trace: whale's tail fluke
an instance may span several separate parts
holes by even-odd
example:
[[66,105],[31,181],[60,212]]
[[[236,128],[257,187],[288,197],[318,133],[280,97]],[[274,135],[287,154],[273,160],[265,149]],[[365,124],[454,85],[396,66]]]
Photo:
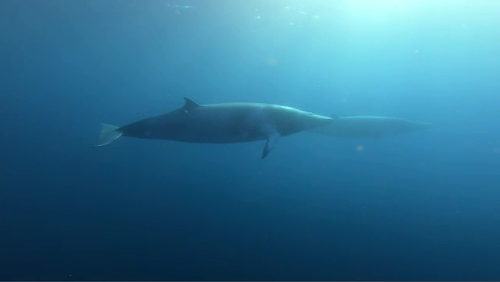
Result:
[[119,127],[107,124],[101,123],[102,128],[100,133],[99,136],[99,143],[92,147],[99,147],[107,145],[111,143],[121,137],[124,133],[120,132]]

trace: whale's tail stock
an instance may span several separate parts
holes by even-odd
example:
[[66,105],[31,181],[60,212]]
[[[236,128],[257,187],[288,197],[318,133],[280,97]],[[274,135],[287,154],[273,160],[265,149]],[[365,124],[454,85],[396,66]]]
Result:
[[94,147],[101,147],[107,145],[120,138],[123,134],[119,129],[121,129],[119,127],[112,125],[101,123],[102,128],[100,133],[99,136],[99,141],[97,145],[93,146]]

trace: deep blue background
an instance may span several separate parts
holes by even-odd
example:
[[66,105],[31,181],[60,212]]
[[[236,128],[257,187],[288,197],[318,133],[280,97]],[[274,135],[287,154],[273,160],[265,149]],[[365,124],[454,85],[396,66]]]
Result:
[[[396,1],[280,1],[221,0],[217,1],[103,0],[79,1],[53,0],[2,0],[0,8],[0,280],[230,280],[339,280],[441,280],[499,280],[500,246],[500,94],[500,1]],[[433,131],[377,140],[339,140],[305,132],[281,139],[266,160],[259,159],[265,142],[225,145],[190,144],[124,138],[107,147],[94,149],[102,122],[121,125],[181,107],[185,95],[200,103],[239,102],[264,102],[288,105],[323,114],[352,115],[386,115],[433,123]],[[166,4],[191,5],[197,8],[174,8]]]

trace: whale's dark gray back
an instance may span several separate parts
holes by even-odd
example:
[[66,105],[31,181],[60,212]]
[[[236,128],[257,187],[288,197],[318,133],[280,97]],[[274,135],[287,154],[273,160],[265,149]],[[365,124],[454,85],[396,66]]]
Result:
[[283,106],[252,103],[240,103],[205,105],[194,105],[187,103],[186,106],[160,116],[145,119],[120,128],[124,136],[152,139],[161,139],[200,143],[226,143],[245,142],[259,140],[265,140],[271,131],[277,131],[281,137],[292,134],[331,122],[330,118],[316,115],[293,108]]
[[236,103],[199,105],[187,98],[183,107],[162,115],[141,120],[119,128],[110,127],[101,133],[101,142],[100,146],[108,144],[121,136],[125,136],[148,139],[158,139],[197,143],[235,143],[262,140],[268,140],[263,156],[266,156],[279,137],[293,134],[331,123],[334,119],[289,107],[277,105],[253,103]]

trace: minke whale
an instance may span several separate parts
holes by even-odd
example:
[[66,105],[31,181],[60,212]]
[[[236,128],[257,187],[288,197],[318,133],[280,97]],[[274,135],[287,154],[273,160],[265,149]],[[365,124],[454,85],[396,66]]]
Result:
[[335,122],[328,125],[311,129],[310,131],[317,134],[325,135],[340,138],[370,138],[375,139],[407,133],[418,130],[429,129],[433,126],[428,123],[410,121],[393,117],[371,116],[348,116],[335,118]]
[[270,104],[248,103],[229,103],[200,105],[189,98],[185,98],[185,103],[183,107],[159,116],[147,118],[121,127],[101,123],[102,129],[99,136],[99,142],[95,147],[105,146],[123,136],[147,139],[157,139],[196,143],[237,143],[263,140],[267,140],[262,155],[263,160],[273,148],[279,138],[332,123],[333,119],[329,117],[303,111],[290,107]]

